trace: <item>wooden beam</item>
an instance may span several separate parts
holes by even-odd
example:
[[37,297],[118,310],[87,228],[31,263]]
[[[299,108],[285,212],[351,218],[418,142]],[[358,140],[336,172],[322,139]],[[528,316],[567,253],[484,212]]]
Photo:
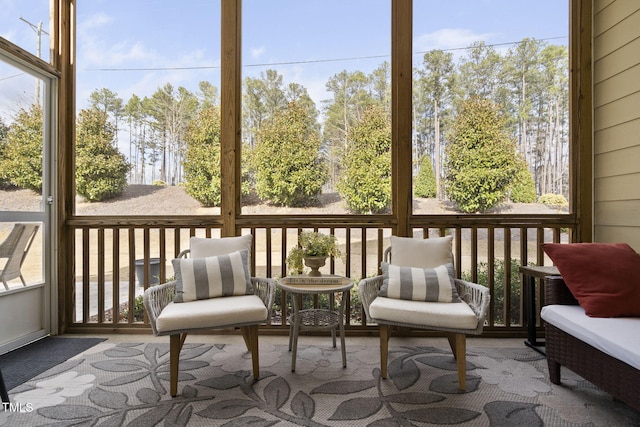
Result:
[[412,143],[412,41],[413,34],[412,25],[412,0],[392,0],[392,55],[391,73],[392,85],[392,187],[393,214],[397,221],[397,228],[395,234],[402,236],[408,236],[410,232],[409,225],[409,218],[412,213],[411,163]]
[[593,107],[592,72],[592,1],[570,0],[570,44],[569,48],[570,74],[569,101],[571,129],[570,154],[570,211],[576,213],[578,222],[576,234],[571,237],[573,242],[590,242],[593,238],[593,150],[592,111]]
[[64,333],[67,327],[73,323],[73,314],[76,308],[73,299],[75,276],[75,230],[66,226],[67,220],[74,215],[75,205],[75,83],[76,76],[75,57],[75,37],[76,9],[75,0],[56,0],[57,11],[53,13],[56,45],[52,45],[53,50],[52,61],[61,75],[58,86],[58,119],[57,182],[57,200],[54,206],[55,212],[55,223],[51,225],[56,228],[54,235],[58,235],[58,254],[65,254],[58,257],[58,333]]
[[221,151],[221,213],[223,222],[222,236],[236,236],[240,230],[236,230],[236,218],[240,214],[241,204],[241,77],[241,0],[221,0],[221,7]]

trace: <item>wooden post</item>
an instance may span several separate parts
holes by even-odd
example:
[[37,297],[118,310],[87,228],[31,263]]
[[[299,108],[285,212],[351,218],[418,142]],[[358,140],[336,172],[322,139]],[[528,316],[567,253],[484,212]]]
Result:
[[240,212],[241,204],[241,77],[241,0],[221,0],[221,7],[221,151],[221,212],[223,224],[221,232],[223,236],[233,236],[237,235],[236,224],[236,219]]

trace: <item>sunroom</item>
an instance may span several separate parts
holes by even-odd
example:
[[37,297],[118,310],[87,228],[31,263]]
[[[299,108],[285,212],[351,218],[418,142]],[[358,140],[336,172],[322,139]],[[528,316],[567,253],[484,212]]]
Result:
[[[303,230],[335,235],[344,257],[330,259],[322,273],[350,277],[356,284],[343,303],[346,335],[353,340],[378,334],[376,326],[367,324],[356,287],[359,280],[380,274],[380,263],[392,235],[420,238],[452,236],[457,277],[489,287],[492,302],[481,338],[528,339],[545,336],[537,311],[544,302],[542,286],[528,287],[520,267],[551,265],[540,245],[551,242],[626,242],[640,248],[640,229],[633,216],[638,206],[636,147],[640,113],[633,107],[640,79],[635,79],[638,8],[622,1],[566,1],[529,5],[490,1],[481,12],[475,2],[452,2],[460,23],[483,13],[487,18],[474,34],[454,33],[450,22],[439,24],[447,10],[440,2],[401,0],[310,2],[220,0],[185,6],[176,2],[127,2],[96,5],[74,0],[44,0],[34,6],[16,5],[13,18],[32,39],[6,33],[1,36],[3,137],[8,134],[21,113],[25,122],[35,116],[41,130],[39,176],[18,186],[12,177],[21,171],[1,174],[0,241],[7,237],[15,224],[36,223],[39,227],[21,269],[27,284],[14,277],[0,293],[1,354],[47,335],[151,334],[148,316],[142,308],[143,290],[173,278],[172,262],[194,237],[253,236],[250,271],[253,276],[279,279],[290,274],[285,259]],[[517,202],[514,188],[504,189],[499,203],[456,196],[449,145],[461,102],[477,97],[489,99],[508,114],[508,137],[531,178],[535,201]],[[86,135],[97,124],[125,171],[116,191],[96,187],[100,165]],[[309,165],[323,164],[293,192],[279,186],[291,160],[282,156],[307,150],[316,152]],[[288,337],[292,297],[279,288],[270,324],[260,327],[261,336]],[[371,123],[379,124],[382,167],[348,144]],[[549,34],[517,32],[517,39],[495,37],[524,16],[524,21],[549,20],[555,25]],[[433,193],[418,194],[417,185],[427,162],[433,177]],[[409,337],[441,337],[437,332],[400,331]],[[290,144],[298,129],[283,124],[304,127],[305,137]],[[319,308],[328,302],[317,297],[306,303]],[[49,41],[49,59],[40,46]]]

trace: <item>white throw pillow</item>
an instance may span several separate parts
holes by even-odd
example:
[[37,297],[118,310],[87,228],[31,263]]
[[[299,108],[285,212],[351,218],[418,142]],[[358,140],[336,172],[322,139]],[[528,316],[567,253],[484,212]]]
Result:
[[453,262],[452,251],[452,236],[425,239],[391,236],[391,257],[390,261],[393,265],[409,267],[432,268]]
[[251,266],[252,235],[249,234],[241,236],[235,237],[213,238],[190,237],[190,258],[202,258],[227,254],[236,251],[246,249],[249,255],[246,265]]
[[450,263],[431,268],[403,267],[383,262],[381,266],[383,273],[383,284],[378,294],[380,296],[391,298],[418,301],[451,303],[460,301],[455,285],[455,280],[453,264]]
[[220,297],[242,295],[253,293],[247,262],[249,252],[245,249],[224,255],[201,258],[182,258],[172,260],[173,266],[176,276],[176,294],[173,301],[178,303]]

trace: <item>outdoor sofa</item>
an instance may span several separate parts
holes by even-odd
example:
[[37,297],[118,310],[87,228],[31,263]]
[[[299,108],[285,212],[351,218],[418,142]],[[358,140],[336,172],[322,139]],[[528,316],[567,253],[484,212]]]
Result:
[[586,315],[585,311],[574,297],[561,276],[547,276],[545,280],[545,304],[540,314],[545,323],[546,353],[551,383],[561,384],[561,366],[569,369],[640,412],[640,317],[591,317]]

